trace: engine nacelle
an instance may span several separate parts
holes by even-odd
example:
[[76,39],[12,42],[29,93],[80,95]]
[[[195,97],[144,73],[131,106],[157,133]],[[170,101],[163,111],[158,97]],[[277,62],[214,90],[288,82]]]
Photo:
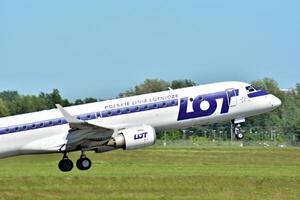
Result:
[[125,129],[119,132],[119,134],[114,137],[108,144],[108,145],[112,145],[116,147],[117,148],[122,148],[125,150],[136,149],[141,148],[155,144],[156,140],[156,133],[153,127],[148,125],[142,125],[144,126],[133,127]]

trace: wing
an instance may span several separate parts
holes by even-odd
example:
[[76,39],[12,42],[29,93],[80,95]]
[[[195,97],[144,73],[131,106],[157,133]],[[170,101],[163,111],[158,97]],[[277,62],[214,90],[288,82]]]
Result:
[[89,150],[100,146],[104,144],[111,138],[114,131],[113,129],[108,128],[89,123],[85,121],[77,119],[77,118],[73,116],[64,109],[61,105],[57,104],[56,105],[56,106],[62,114],[69,124],[70,128],[67,138],[66,150],[69,151],[73,150],[82,149]]

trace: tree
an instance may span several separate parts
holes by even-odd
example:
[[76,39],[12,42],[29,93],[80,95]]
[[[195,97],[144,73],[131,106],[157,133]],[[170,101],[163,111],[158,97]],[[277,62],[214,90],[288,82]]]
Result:
[[0,97],[3,101],[8,102],[10,102],[17,98],[19,96],[20,96],[17,91],[4,91],[0,93]]
[[136,95],[144,94],[153,92],[157,92],[165,90],[167,90],[170,85],[169,83],[163,80],[157,79],[146,79],[143,84],[139,85],[135,87],[135,91]]
[[196,83],[190,80],[184,79],[186,80],[174,80],[171,82],[171,86],[169,86],[173,89],[176,89],[181,88],[195,86],[196,84]]
[[49,109],[54,108],[55,108],[55,104],[59,104],[63,106],[69,106],[72,104],[66,99],[64,99],[62,98],[58,89],[52,89],[54,90],[50,93],[49,94],[41,92],[39,96],[39,97],[44,99],[46,102],[47,106]]
[[0,98],[0,117],[4,117],[9,115],[9,113],[10,115],[9,110],[5,102]]
[[76,99],[74,103],[75,105],[79,105],[84,104],[84,101],[80,99]]
[[157,92],[165,90],[167,90],[170,85],[169,83],[163,80],[159,79],[146,79],[143,83],[134,87],[134,89],[130,89],[126,91],[123,93],[119,94],[120,97],[126,97],[135,95],[139,95],[153,92]]
[[128,90],[123,93],[119,94],[120,97],[126,97],[131,96],[138,95],[155,92],[163,91],[168,90],[169,87],[173,89],[176,89],[186,87],[194,86],[197,85],[193,81],[185,79],[186,80],[175,80],[170,83],[166,81],[159,79],[146,79],[143,83],[134,87],[134,89],[132,88]]
[[295,125],[295,132],[297,140],[298,141],[300,141],[300,117],[299,115],[295,121],[296,122]]
[[86,103],[90,103],[97,102],[97,99],[92,97],[88,97],[90,98],[85,98],[84,102]]

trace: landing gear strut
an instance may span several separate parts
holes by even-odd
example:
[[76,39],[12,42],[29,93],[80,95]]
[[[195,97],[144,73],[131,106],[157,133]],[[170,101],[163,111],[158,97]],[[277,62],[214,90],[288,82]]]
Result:
[[65,152],[62,161],[61,159],[58,165],[59,169],[63,172],[68,172],[72,170],[73,168],[73,162],[68,158],[66,153]]
[[240,140],[244,138],[244,134],[242,133],[241,126],[240,124],[235,124],[234,126],[234,130],[235,138],[238,140]]
[[86,156],[82,150],[82,152],[81,157],[77,160],[76,165],[79,170],[86,170],[90,169],[90,168],[92,164],[91,160],[88,158]]

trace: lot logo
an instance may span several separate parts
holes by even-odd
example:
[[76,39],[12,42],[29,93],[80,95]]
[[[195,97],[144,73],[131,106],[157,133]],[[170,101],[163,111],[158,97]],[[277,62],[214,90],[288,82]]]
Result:
[[[232,97],[237,96],[239,91],[237,90],[228,90],[224,91],[215,93],[200,95],[198,96],[194,99],[191,98],[193,111],[191,112],[187,112],[188,105],[189,101],[187,97],[185,98],[181,98],[180,103],[180,107],[177,121],[183,120],[201,117],[209,116],[213,114],[216,110],[217,108],[217,99],[222,99],[222,101],[221,114],[228,113],[231,100]],[[202,109],[200,105],[203,101],[207,101],[208,105],[208,109]]]
[[146,138],[147,132],[143,132],[145,133],[135,134],[134,136],[134,140],[143,139],[141,138]]

